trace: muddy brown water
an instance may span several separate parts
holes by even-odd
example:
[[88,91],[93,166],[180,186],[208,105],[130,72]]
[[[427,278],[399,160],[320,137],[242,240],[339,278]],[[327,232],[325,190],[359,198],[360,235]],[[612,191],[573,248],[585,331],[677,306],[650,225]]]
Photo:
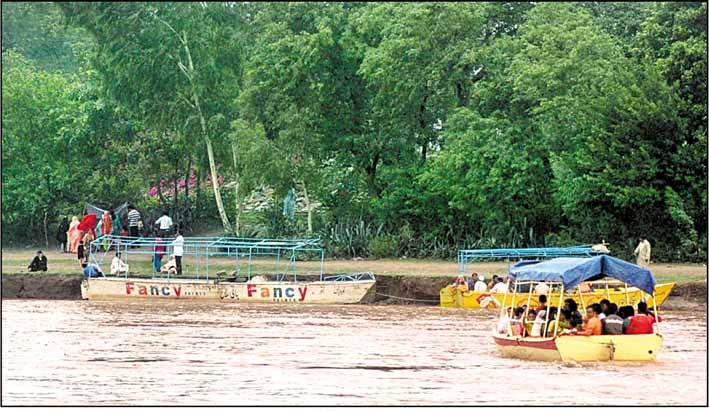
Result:
[[612,363],[571,364],[530,362],[500,357],[490,336],[495,314],[487,311],[460,310],[413,306],[288,306],[155,302],[112,302],[17,300],[2,301],[2,405],[360,405],[524,405],[569,404],[660,405],[671,404],[696,405],[707,404],[707,328],[705,312],[667,312],[661,330],[666,340],[655,364]]

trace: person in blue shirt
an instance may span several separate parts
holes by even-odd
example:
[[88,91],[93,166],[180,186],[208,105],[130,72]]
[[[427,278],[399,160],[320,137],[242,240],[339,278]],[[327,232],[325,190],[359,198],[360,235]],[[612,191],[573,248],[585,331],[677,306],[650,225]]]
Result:
[[93,264],[88,264],[84,262],[85,263],[82,263],[83,272],[84,276],[88,278],[92,278],[102,276],[104,276],[100,269],[95,265]]

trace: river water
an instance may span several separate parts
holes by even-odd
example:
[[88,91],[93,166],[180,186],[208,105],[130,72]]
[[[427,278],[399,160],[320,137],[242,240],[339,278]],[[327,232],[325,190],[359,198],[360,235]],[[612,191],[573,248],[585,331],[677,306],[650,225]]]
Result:
[[2,405],[360,405],[543,405],[547,404],[638,405],[672,404],[699,405],[707,403],[707,334],[706,313],[674,312],[663,313],[664,346],[655,363],[639,364],[600,363],[580,364],[544,363],[500,358],[490,335],[494,312],[410,306],[290,306],[179,302],[130,302],[2,300]]

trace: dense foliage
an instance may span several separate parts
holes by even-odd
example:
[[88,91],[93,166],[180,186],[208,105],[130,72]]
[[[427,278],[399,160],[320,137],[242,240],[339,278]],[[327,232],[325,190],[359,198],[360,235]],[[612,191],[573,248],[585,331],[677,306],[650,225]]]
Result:
[[[2,234],[5,241],[40,241],[60,216],[79,213],[86,201],[109,208],[130,200],[144,210],[169,209],[186,228],[205,227],[211,223],[241,235],[311,235],[323,237],[331,255],[362,256],[450,257],[462,247],[513,247],[567,245],[609,240],[613,254],[628,258],[640,234],[650,238],[656,260],[703,260],[707,244],[707,3],[98,3],[16,4],[3,9],[3,194]],[[246,198],[263,185],[274,189],[270,208],[260,213],[246,210]],[[295,221],[283,216],[283,199],[294,189],[306,206]],[[178,180],[190,178],[191,169],[197,174],[197,188],[178,190]],[[159,187],[156,198],[145,195],[151,187]]]

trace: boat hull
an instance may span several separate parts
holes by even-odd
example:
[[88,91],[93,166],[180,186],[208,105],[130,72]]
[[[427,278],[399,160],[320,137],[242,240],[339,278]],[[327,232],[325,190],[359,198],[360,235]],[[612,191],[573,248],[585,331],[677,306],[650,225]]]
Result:
[[172,279],[87,278],[81,284],[82,299],[95,300],[157,299],[162,300],[197,300],[252,303],[337,304],[358,304],[375,283],[376,280],[340,281],[286,282],[267,281],[240,283],[218,282],[207,280]]
[[493,337],[500,353],[505,357],[539,361],[589,362],[590,361],[654,361],[662,345],[662,336],[657,334],[641,334],[639,335],[611,335],[589,336],[564,335],[553,338],[528,338],[497,336]]
[[[499,309],[504,300],[506,306],[511,303],[512,294],[508,294],[505,301],[505,294],[499,293],[477,292],[473,291],[468,292],[453,291],[447,287],[440,290],[440,306],[447,308],[459,308],[476,309],[480,308]],[[643,299],[647,301],[649,307],[653,307],[653,297],[649,296],[642,291],[634,287],[629,287],[627,292],[623,290],[618,291],[614,290],[595,290],[590,293],[582,293],[584,306],[599,302],[604,299],[608,299],[619,306],[630,305],[635,305]],[[656,304],[659,307],[669,295],[676,283],[657,284],[655,291]],[[559,296],[558,292],[547,295],[548,304],[552,306],[558,304]],[[527,304],[527,298],[526,294],[517,294],[515,305]],[[565,295],[565,298],[572,298],[581,306],[581,301],[577,293],[573,295]],[[534,294],[531,297],[531,306],[538,305],[538,295]]]

